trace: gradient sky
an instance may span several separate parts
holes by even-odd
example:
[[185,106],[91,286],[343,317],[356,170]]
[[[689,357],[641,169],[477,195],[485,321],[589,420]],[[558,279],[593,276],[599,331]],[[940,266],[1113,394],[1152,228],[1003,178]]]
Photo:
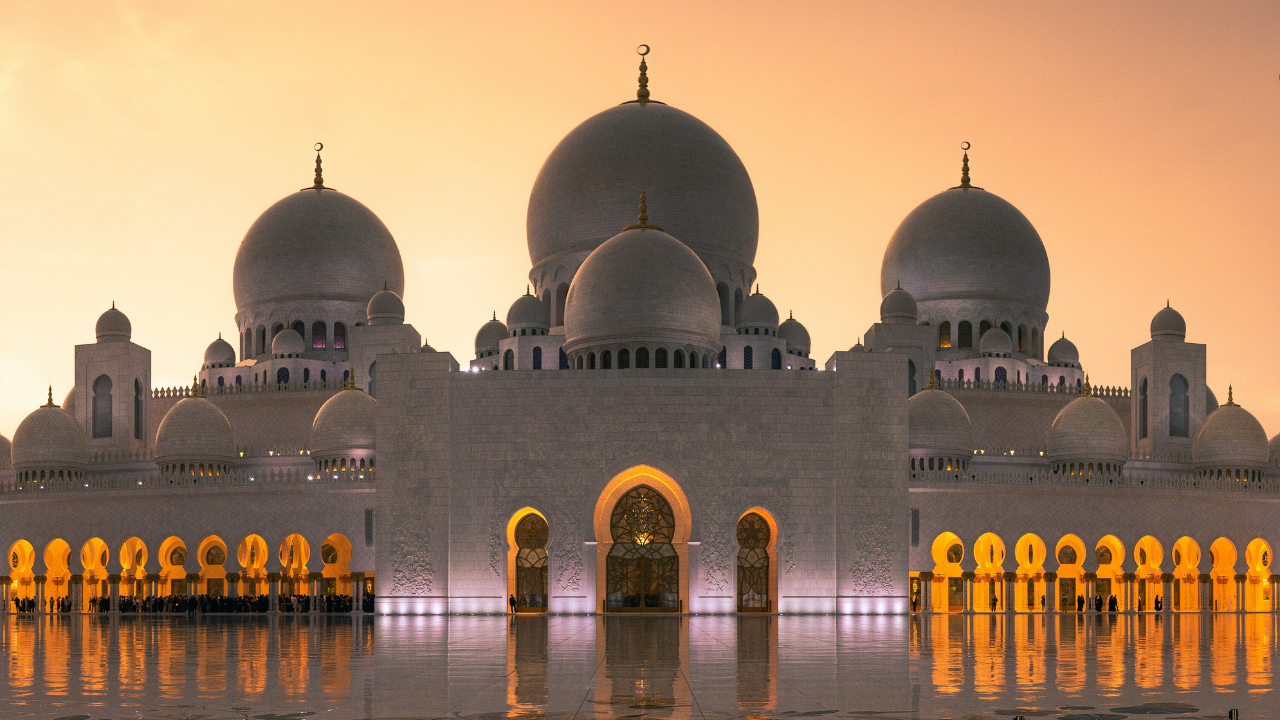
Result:
[[93,342],[94,321],[113,301],[132,319],[134,341],[152,350],[155,385],[187,384],[214,337],[235,335],[231,274],[237,246],[252,221],[275,200],[312,182],[313,142],[325,142],[325,181],[375,210],[396,237],[405,263],[407,319],[434,345],[466,363],[477,327],[524,292],[529,266],[524,227],[528,193],[546,155],[580,120],[634,96],[637,44],[648,42],[652,96],[706,120],[735,148],[754,179],[762,230],[756,263],[763,292],[809,327],[818,361],[852,345],[878,317],[880,262],[890,234],[914,205],[958,182],[960,141],[970,141],[973,181],[1018,206],[1042,234],[1053,270],[1047,337],[1071,337],[1095,385],[1129,385],[1129,350],[1149,339],[1149,319],[1168,300],[1187,318],[1189,341],[1207,343],[1209,384],[1224,402],[1228,385],[1271,434],[1280,433],[1280,316],[1280,124],[1280,3],[664,3],[29,3],[0,1],[0,242],[5,270],[0,293],[7,325],[0,351],[0,434],[9,435],[52,386],[59,402],[73,381],[73,345]]

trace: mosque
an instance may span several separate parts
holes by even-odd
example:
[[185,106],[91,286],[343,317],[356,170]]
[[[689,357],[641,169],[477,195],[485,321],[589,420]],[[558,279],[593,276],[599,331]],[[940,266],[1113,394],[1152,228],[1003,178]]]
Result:
[[1114,386],[1092,384],[1076,346],[1049,323],[1050,261],[1033,223],[1008,201],[971,181],[966,143],[959,183],[920,203],[890,237],[881,267],[881,321],[819,364],[804,325],[757,290],[758,210],[751,178],[736,152],[704,121],[651,97],[643,56],[636,96],[584,120],[551,151],[532,188],[528,209],[529,286],[504,317],[482,323],[467,363],[427,346],[405,316],[403,259],[392,233],[369,207],[325,185],[318,145],[314,181],[266,209],[248,228],[234,262],[235,332],[208,345],[190,387],[153,386],[150,351],[132,342],[130,319],[114,306],[99,316],[93,340],[75,346],[75,376],[59,405],[53,391],[0,446],[0,544],[10,550],[0,600],[65,598],[78,611],[92,600],[167,595],[373,595],[378,613],[842,613],[1075,612],[1101,596],[1132,612],[1273,612],[1270,536],[1280,536],[1276,444],[1229,390],[1224,405],[1206,383],[1206,346],[1188,341],[1185,319],[1166,303],[1131,352],[1131,378]]

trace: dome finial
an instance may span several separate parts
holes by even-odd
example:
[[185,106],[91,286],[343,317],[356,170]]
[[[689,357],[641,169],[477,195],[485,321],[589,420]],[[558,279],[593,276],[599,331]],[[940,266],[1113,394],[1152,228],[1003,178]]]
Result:
[[1233,401],[1233,387],[1229,384],[1229,393],[1227,403],[1226,401],[1225,406],[1237,406]]
[[637,223],[626,227],[623,231],[634,229],[651,229],[661,231],[661,227],[650,225],[648,221],[646,192],[642,189],[640,197],[639,213]]
[[494,310],[493,313],[491,320],[492,321],[496,321],[496,310]]
[[389,289],[387,281],[384,278],[384,291],[388,291]]
[[48,392],[48,396],[47,403],[42,407],[57,407],[53,402],[51,385],[49,385]]
[[641,57],[641,62],[639,68],[640,73],[638,80],[637,100],[641,102],[647,102],[650,97],[650,93],[647,87],[648,83],[647,72],[647,65],[644,57],[649,53],[650,49],[648,45],[643,44],[637,47],[637,52]]
[[111,307],[113,309],[115,309],[115,304],[113,299]]
[[1079,395],[1083,397],[1092,396],[1091,387],[1089,381],[1087,374],[1081,391]]
[[526,296],[530,295],[531,294],[530,290],[530,286],[528,283],[526,286]]
[[193,383],[190,394],[190,397],[203,397],[203,395],[201,394],[197,376],[193,376]]
[[983,189],[976,186],[971,185],[970,181],[968,159],[967,151],[971,146],[970,142],[961,142],[961,147],[964,152],[962,163],[962,172],[960,185],[951,189]]
[[794,319],[794,317],[793,310],[789,310],[789,319]]
[[314,147],[316,153],[315,174],[313,187],[303,188],[303,190],[312,189],[318,192],[325,190],[332,190],[332,188],[328,188],[324,186],[322,174],[322,162],[320,152],[323,148],[323,143],[317,142]]

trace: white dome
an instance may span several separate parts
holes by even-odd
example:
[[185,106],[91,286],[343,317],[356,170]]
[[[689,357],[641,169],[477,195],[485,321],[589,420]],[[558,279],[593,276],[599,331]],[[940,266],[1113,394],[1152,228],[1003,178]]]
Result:
[[547,306],[535,296],[527,292],[513,303],[508,312],[506,325],[508,331],[516,331],[522,329],[548,330],[550,326],[550,319]]
[[1070,341],[1066,339],[1064,335],[1053,343],[1050,347],[1047,354],[1047,362],[1052,365],[1061,364],[1069,364],[1073,366],[1078,365],[1079,361],[1079,354],[1075,345]]
[[75,387],[73,386],[68,392],[61,405],[62,409],[74,418],[75,416]]
[[743,164],[729,144],[709,126],[685,112],[658,102],[630,102],[605,110],[581,123],[562,139],[543,164],[531,193],[527,215],[528,246],[533,266],[559,259],[571,268],[635,218],[635,193],[646,188],[651,206],[661,214],[661,225],[695,252],[707,267],[718,267],[720,261],[751,267],[754,260],[759,234],[758,210],[752,182]]
[[1156,314],[1151,322],[1150,327],[1151,336],[1153,340],[1181,341],[1185,339],[1186,331],[1186,322],[1178,312],[1167,305]]
[[179,401],[166,413],[158,428],[155,447],[155,459],[158,464],[196,463],[231,464],[236,458],[234,435],[229,419],[212,403],[202,396],[192,396]]
[[84,431],[76,420],[64,410],[54,405],[50,394],[49,402],[28,415],[16,429],[12,442],[11,455],[13,472],[20,473],[25,471],[82,473],[89,463],[89,443]]
[[694,346],[702,350],[718,352],[720,348],[720,305],[714,281],[702,262],[692,250],[668,234],[652,227],[636,227],[619,233],[601,245],[585,260],[570,286],[565,309],[566,353],[589,347],[614,343],[651,343]]
[[475,350],[478,357],[489,351],[496,352],[499,344],[502,339],[508,336],[508,329],[501,321],[497,321],[495,311],[494,318],[482,325],[475,337]]
[[884,295],[880,309],[881,322],[888,324],[916,324],[918,316],[918,309],[917,302],[911,294],[899,286]]
[[238,312],[264,306],[343,300],[362,308],[384,285],[403,297],[404,275],[400,252],[388,229],[372,211],[352,198],[337,191],[308,189],[288,195],[264,211],[247,231],[236,256],[233,276],[234,294]]
[[230,367],[236,365],[236,351],[232,346],[219,335],[218,339],[209,345],[204,355],[204,367]]
[[1196,470],[1226,469],[1265,470],[1270,458],[1270,445],[1261,425],[1252,414],[1229,399],[1228,403],[1220,407],[1205,419],[1193,438],[1192,451],[1193,463]]
[[278,357],[292,356],[301,358],[305,348],[305,342],[299,333],[291,328],[283,328],[276,335],[271,344],[271,352],[273,356]]
[[354,450],[375,450],[375,418],[376,400],[360,389],[348,388],[339,392],[324,403],[314,419],[309,444],[312,455],[317,458],[349,455]]
[[954,188],[932,196],[909,213],[893,234],[882,261],[881,292],[885,296],[899,284],[912,293],[917,302],[940,300],[982,300],[1015,303],[1043,312],[1047,305],[1050,289],[1050,266],[1044,246],[1034,227],[1018,209],[998,196],[977,188]]
[[779,325],[777,336],[787,342],[788,351],[795,351],[807,358],[811,348],[811,338],[806,328],[792,316]]
[[915,393],[908,401],[909,421],[909,446],[911,450],[923,450],[930,454],[939,454],[947,456],[968,458],[973,452],[973,441],[971,420],[963,406],[952,396],[943,390],[931,387]]
[[1046,459],[1052,463],[1075,462],[1124,464],[1129,458],[1128,435],[1122,422],[1114,410],[1102,399],[1084,394],[1066,405],[1056,416],[1049,431]]
[[384,287],[384,289],[374,294],[368,303],[366,310],[366,316],[369,325],[396,325],[403,324],[405,316],[405,310],[404,305],[399,295]]
[[979,347],[980,353],[1001,356],[1012,353],[1012,341],[1008,334],[1002,329],[998,327],[993,327],[981,336]]
[[131,337],[131,324],[128,318],[120,311],[116,309],[113,302],[112,307],[102,314],[96,324],[95,331],[97,342],[128,342]]
[[757,292],[745,298],[741,306],[739,314],[738,327],[764,327],[772,330],[778,328],[779,315],[775,305],[765,296],[759,293],[757,288]]

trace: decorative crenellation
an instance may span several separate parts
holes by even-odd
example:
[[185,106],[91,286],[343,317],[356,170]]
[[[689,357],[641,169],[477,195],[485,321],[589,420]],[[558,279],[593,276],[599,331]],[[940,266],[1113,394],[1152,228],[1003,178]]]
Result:
[[161,475],[157,473],[135,474],[85,475],[76,481],[25,482],[14,485],[0,485],[0,494],[29,493],[35,492],[44,494],[131,490],[182,489],[201,487],[246,487],[315,484],[349,484],[368,485],[375,481],[376,475],[373,471],[355,473],[351,472],[328,473],[323,475],[294,469],[273,469],[258,472],[236,470],[220,475],[193,476],[181,474]]
[[913,471],[909,482],[914,486],[923,484],[938,485],[1013,485],[1036,486],[1070,486],[1085,489],[1113,490],[1118,488],[1162,490],[1187,490],[1280,493],[1280,480],[1269,478],[1253,481],[1202,477],[1199,473],[1189,472],[1149,471],[1119,475],[1095,474],[1076,475],[1059,474],[1043,471],[983,469],[965,472],[943,471]]
[[[1017,382],[998,382],[987,380],[979,381],[944,378],[934,386],[945,390],[1040,393],[1069,395],[1074,397],[1080,394],[1081,388],[1073,384],[1058,385]],[[1130,398],[1130,389],[1118,386],[1091,386],[1091,394],[1096,397],[1109,398]]]
[[[209,398],[218,396],[286,392],[338,391],[345,388],[346,384],[341,379],[328,379],[323,381],[292,381],[288,383],[248,383],[240,385],[208,386],[201,389],[202,396]],[[171,398],[186,398],[192,396],[192,387],[188,386],[152,388],[152,399]]]

